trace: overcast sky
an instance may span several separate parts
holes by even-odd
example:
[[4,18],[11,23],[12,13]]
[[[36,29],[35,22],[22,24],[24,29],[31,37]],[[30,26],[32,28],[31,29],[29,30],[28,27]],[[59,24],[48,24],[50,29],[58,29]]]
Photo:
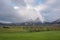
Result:
[[35,19],[39,18],[39,21],[44,22],[44,21],[48,21],[51,22],[56,20],[60,18],[60,0],[0,0],[0,22],[7,23],[15,22],[16,23],[20,22],[33,21],[38,21]]

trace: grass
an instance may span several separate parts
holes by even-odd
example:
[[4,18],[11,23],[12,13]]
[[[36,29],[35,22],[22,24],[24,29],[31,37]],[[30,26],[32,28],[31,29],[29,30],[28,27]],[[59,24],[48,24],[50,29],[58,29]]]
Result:
[[0,32],[0,40],[60,40],[60,31],[46,31],[44,32]]

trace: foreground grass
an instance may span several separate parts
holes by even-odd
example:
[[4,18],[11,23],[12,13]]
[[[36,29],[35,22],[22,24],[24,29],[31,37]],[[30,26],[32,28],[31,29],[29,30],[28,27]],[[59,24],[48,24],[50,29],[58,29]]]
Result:
[[27,32],[15,33],[15,32],[13,33],[9,32],[11,33],[7,32],[0,32],[0,40],[60,40],[60,31],[50,31],[46,32]]

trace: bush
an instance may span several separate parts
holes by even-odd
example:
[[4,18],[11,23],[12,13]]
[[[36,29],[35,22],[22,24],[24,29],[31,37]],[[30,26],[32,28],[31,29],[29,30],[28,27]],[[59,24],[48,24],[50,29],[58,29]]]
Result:
[[3,26],[3,28],[8,28],[10,27]]

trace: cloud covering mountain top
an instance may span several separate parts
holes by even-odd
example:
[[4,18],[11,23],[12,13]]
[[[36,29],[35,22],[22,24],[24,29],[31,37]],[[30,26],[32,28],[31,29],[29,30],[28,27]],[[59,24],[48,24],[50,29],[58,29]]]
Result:
[[45,21],[49,21],[50,22],[54,21],[59,18],[60,18],[60,0],[0,0],[0,22],[5,22],[9,23],[13,22],[16,23],[21,22],[32,21],[36,21],[34,20],[38,21],[35,19],[39,18],[39,21],[44,22]]

